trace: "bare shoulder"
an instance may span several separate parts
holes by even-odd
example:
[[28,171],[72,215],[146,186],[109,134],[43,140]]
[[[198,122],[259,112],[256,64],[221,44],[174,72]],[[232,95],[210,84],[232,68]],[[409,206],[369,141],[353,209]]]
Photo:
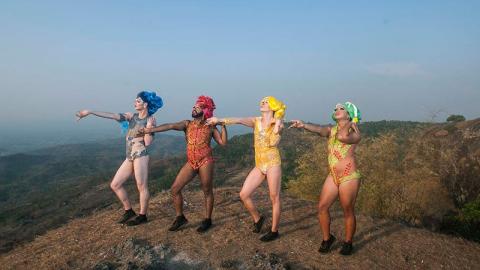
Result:
[[[326,130],[326,137],[331,137],[335,127],[334,125],[328,124],[329,125],[325,125],[324,127]],[[338,133],[338,130],[337,131]]]

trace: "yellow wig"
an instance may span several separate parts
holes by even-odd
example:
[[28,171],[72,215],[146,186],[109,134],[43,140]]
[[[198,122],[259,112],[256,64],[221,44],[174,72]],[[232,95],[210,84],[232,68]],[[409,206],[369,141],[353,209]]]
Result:
[[274,118],[277,119],[283,119],[284,115],[285,115],[286,105],[274,97],[272,96],[268,96],[263,99],[264,100],[265,100],[268,102],[270,110],[274,111]]

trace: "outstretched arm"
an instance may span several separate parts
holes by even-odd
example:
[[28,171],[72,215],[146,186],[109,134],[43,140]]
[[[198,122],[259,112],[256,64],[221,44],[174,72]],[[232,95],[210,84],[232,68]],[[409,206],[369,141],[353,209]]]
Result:
[[322,126],[314,124],[304,123],[303,121],[299,120],[292,120],[291,123],[292,123],[290,127],[288,128],[302,128],[311,132],[318,133],[320,136],[325,137],[329,137],[331,129],[331,126]]
[[337,135],[337,139],[343,143],[350,144],[356,144],[360,142],[361,138],[360,130],[358,128],[357,124],[353,122],[350,122],[350,126],[342,129],[338,131]]
[[214,125],[221,124],[225,125],[234,124],[240,124],[253,128],[254,126],[254,117],[240,118],[221,118],[214,117],[207,119],[207,124],[210,125]]
[[76,113],[77,121],[89,115],[93,115],[104,118],[111,119],[118,121],[122,121],[130,119],[132,115],[129,113],[122,114],[118,113],[102,112],[93,111],[85,110],[81,110]]
[[184,131],[186,129],[187,123],[189,121],[186,120],[175,123],[168,123],[160,125],[155,127],[149,128],[148,127],[146,128],[140,129],[139,132],[141,134],[146,134],[151,133],[162,132],[170,130]]
[[227,143],[228,138],[227,134],[227,130],[225,126],[223,124],[221,127],[221,131],[220,133],[216,127],[214,127],[213,132],[213,137],[216,142],[220,145],[225,146]]

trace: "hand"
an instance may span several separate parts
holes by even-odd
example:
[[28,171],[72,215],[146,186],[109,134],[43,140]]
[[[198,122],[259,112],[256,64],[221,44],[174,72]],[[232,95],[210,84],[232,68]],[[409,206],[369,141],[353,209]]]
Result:
[[78,111],[76,114],[76,120],[78,121],[83,118],[89,115],[91,112],[87,110],[80,110],[82,111]]
[[304,128],[305,126],[304,122],[300,120],[293,120],[289,122],[293,123],[289,126],[289,130],[291,128]]
[[206,124],[212,126],[217,125],[219,121],[220,120],[216,117],[210,117],[212,118],[209,118],[206,120]]
[[133,113],[129,112],[125,112],[127,113],[124,113],[126,120],[128,121],[133,117]]
[[359,133],[360,133],[360,132],[356,123],[355,122],[351,122],[350,126],[351,130],[352,128],[354,132]]
[[147,128],[149,128],[154,127],[156,124],[156,120],[153,116],[151,117],[147,120],[147,126],[146,124]]
[[151,132],[152,128],[140,128],[137,132],[134,137],[141,137],[147,134],[150,134],[152,131]]

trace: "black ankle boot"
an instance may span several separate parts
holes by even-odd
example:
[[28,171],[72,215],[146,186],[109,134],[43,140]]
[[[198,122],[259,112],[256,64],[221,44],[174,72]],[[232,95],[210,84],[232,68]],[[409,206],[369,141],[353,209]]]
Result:
[[182,216],[177,216],[171,227],[167,230],[172,231],[176,231],[182,226],[187,223],[188,223],[188,221],[185,217],[184,215],[180,215]]
[[335,241],[337,239],[331,234],[330,233],[329,239],[325,241],[322,241],[321,245],[318,251],[321,253],[327,253],[329,252],[331,247]]
[[263,242],[267,242],[272,241],[278,238],[279,236],[278,230],[277,232],[274,232],[270,231],[266,234],[264,235],[259,239]]
[[344,242],[340,251],[340,254],[343,255],[347,256],[352,254],[353,250],[353,247],[352,242]]
[[141,214],[139,215],[133,219],[127,222],[126,223],[127,226],[136,226],[147,222],[147,216]]
[[197,229],[197,232],[200,233],[206,232],[212,225],[212,222],[210,218],[206,219],[205,218]]
[[122,215],[121,219],[118,220],[117,223],[124,224],[129,220],[137,215],[136,214],[132,209],[127,209],[129,210],[125,210],[124,214]]
[[251,230],[255,233],[260,233],[261,231],[261,229],[265,220],[265,218],[262,214],[262,216],[260,216],[260,218],[257,222],[253,224],[253,230]]

